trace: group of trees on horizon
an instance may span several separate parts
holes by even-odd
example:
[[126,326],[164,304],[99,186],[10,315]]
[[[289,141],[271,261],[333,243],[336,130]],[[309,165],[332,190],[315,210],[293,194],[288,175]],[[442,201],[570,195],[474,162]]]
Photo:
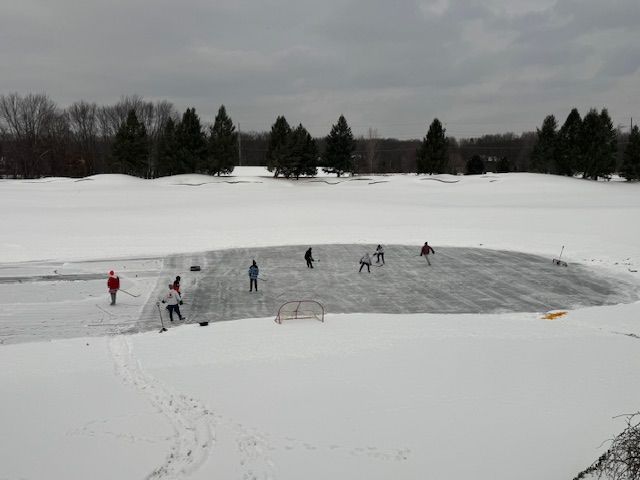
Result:
[[536,172],[572,176],[579,174],[589,179],[608,178],[616,171],[629,180],[636,180],[640,178],[640,141],[638,127],[633,126],[626,142],[621,166],[618,161],[619,132],[615,128],[606,108],[599,112],[595,109],[590,109],[583,119],[577,109],[573,108],[560,129],[554,116],[550,115],[545,118],[541,127],[537,131],[537,142],[532,153],[531,169]]
[[448,137],[441,121],[434,118],[423,140],[403,140],[379,137],[375,129],[370,128],[366,134],[355,138],[344,116],[340,116],[325,138],[313,138],[301,123],[293,129],[283,115],[277,117],[269,132],[238,132],[224,106],[220,107],[212,125],[203,125],[194,108],[188,108],[181,116],[172,103],[166,101],[150,102],[138,96],[123,97],[113,105],[103,106],[80,100],[63,109],[45,94],[29,94],[24,96],[14,93],[0,96],[0,177],[33,178],[47,176],[81,177],[101,173],[122,173],[146,178],[187,173],[222,175],[230,174],[236,165],[265,165],[276,177],[295,178],[317,175],[318,168],[337,175],[374,173],[471,174],[491,172],[526,171],[591,178],[609,178],[615,172],[629,180],[640,180],[640,133],[636,125],[626,134],[615,128],[606,109],[591,109],[582,119],[577,109],[572,109],[561,128],[553,115],[547,116],[536,132],[494,134],[469,139]]

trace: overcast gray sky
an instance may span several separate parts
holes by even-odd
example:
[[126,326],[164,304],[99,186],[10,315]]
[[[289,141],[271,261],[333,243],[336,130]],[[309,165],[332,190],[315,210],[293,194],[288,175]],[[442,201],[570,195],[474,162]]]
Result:
[[81,99],[104,104],[115,103],[121,95],[137,94],[148,100],[167,99],[181,111],[193,105],[205,123],[212,121],[221,103],[242,130],[269,130],[277,115],[285,115],[291,125],[302,123],[314,136],[326,135],[340,114],[344,114],[356,135],[374,127],[382,137],[422,138],[434,116],[439,118],[453,137],[468,137],[488,133],[533,130],[547,114],[555,114],[561,125],[574,105],[584,115],[590,107],[607,107],[615,123],[629,124],[629,116],[640,117],[640,0],[325,0],[310,2],[302,0],[0,0],[0,93],[46,93],[62,107]]

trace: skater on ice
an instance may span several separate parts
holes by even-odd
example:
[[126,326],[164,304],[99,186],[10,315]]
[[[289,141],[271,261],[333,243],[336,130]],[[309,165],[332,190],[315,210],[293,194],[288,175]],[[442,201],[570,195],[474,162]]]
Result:
[[177,293],[181,295],[180,286],[181,277],[177,275],[173,283],[173,288]]
[[258,286],[257,281],[259,273],[259,268],[255,260],[253,260],[252,264],[249,268],[248,274],[250,279],[250,292],[254,291],[253,290],[254,285],[256,293],[258,290]]
[[432,247],[428,245],[428,242],[425,242],[425,243],[421,250],[420,255],[420,257],[424,255],[427,262],[430,267],[432,265],[431,264],[429,260],[429,255],[430,253],[435,254],[435,252]]
[[180,320],[186,320],[181,314],[179,306],[182,302],[180,295],[173,287],[173,284],[168,284],[169,291],[162,300],[162,303],[166,303],[168,307],[166,307],[169,312],[170,319],[173,323],[173,312],[176,312]]
[[368,271],[370,274],[370,267],[372,263],[372,260],[368,253],[365,253],[361,259],[360,260],[360,267],[359,272],[361,272],[363,267],[366,265]]
[[313,262],[315,261],[312,256],[312,248],[310,247],[306,252],[304,257],[308,268],[314,268],[313,266]]
[[110,305],[116,305],[116,296],[117,292],[120,288],[120,281],[118,275],[117,277],[112,269],[109,273],[107,284],[109,292],[111,297],[111,301]]
[[376,249],[375,253],[374,254],[377,258],[377,259],[376,263],[380,263],[381,260],[383,265],[385,264],[384,255],[384,250],[383,246],[379,244]]

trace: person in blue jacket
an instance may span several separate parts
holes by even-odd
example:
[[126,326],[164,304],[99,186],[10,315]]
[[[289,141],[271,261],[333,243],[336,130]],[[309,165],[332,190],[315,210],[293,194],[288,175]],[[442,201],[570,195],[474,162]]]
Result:
[[254,286],[257,293],[258,289],[257,281],[259,273],[259,269],[255,260],[253,260],[252,264],[249,268],[248,275],[249,273],[250,283],[250,292],[252,292]]

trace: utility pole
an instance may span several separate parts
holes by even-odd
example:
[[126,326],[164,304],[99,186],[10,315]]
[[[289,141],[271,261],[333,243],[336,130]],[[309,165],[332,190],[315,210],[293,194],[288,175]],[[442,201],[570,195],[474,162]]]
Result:
[[241,158],[241,132],[240,123],[238,123],[238,141],[239,159],[238,157],[239,162],[239,166],[241,166],[242,165],[241,160],[242,156]]

